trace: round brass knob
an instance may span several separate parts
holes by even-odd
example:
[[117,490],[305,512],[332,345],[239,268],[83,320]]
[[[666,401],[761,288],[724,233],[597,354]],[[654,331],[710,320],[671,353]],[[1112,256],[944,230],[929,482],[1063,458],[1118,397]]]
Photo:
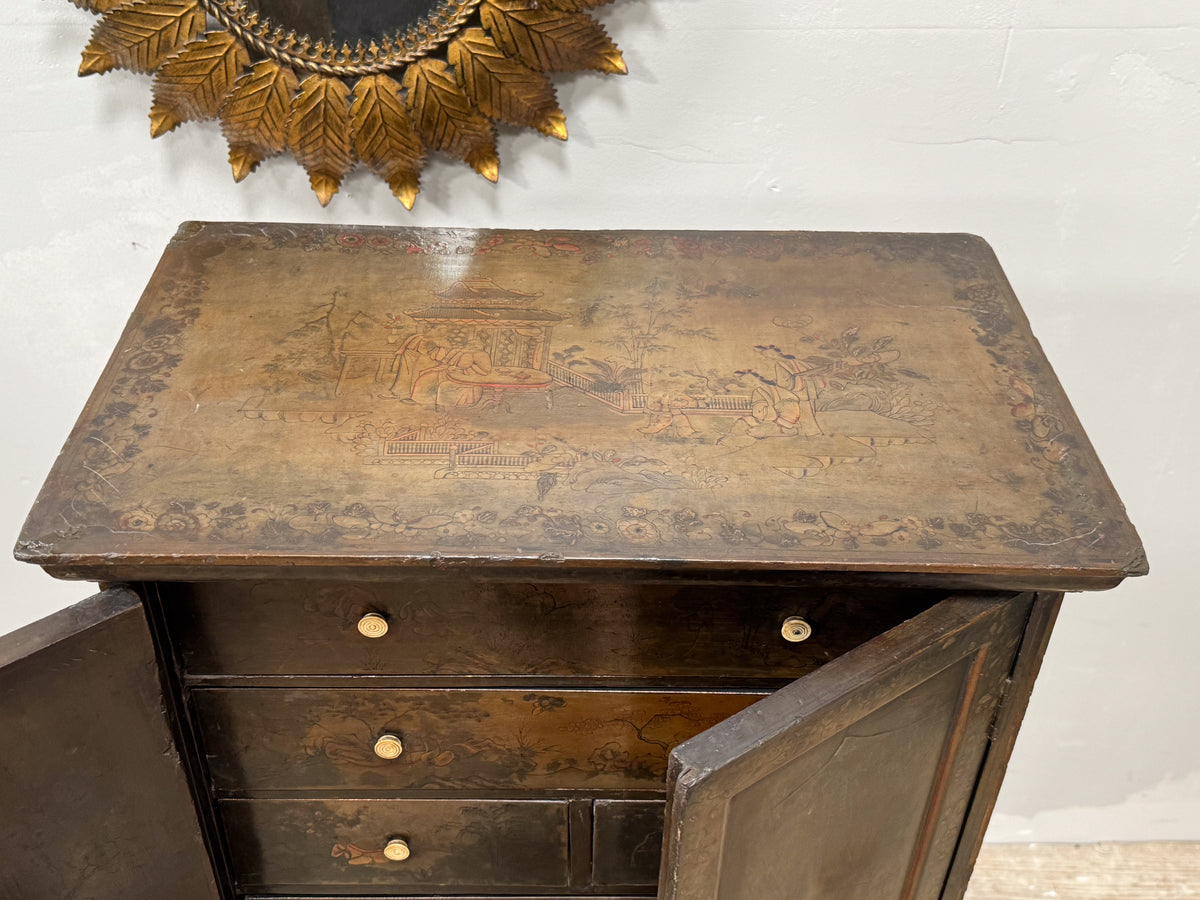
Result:
[[781,630],[782,635],[784,639],[790,642],[801,642],[809,638],[813,631],[811,626],[804,618],[797,616],[791,616],[784,620]]
[[367,613],[360,618],[357,624],[357,630],[364,636],[368,638],[379,638],[384,636],[388,630],[388,624],[386,619],[381,615],[377,613]]
[[374,751],[377,756],[383,759],[394,759],[400,756],[403,751],[402,743],[399,737],[393,734],[384,734],[378,738],[374,745]]
[[395,838],[388,841],[384,847],[383,852],[386,858],[393,861],[402,861],[408,859],[411,852],[409,846],[405,840],[399,838]]

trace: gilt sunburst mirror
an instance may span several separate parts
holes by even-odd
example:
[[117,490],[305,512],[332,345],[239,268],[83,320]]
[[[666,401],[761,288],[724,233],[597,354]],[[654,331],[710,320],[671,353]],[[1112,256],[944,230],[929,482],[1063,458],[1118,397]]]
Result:
[[360,162],[384,180],[407,209],[414,205],[427,155],[434,150],[461,160],[490,182],[498,180],[497,124],[527,127],[559,140],[567,139],[566,121],[549,74],[587,70],[624,75],[626,67],[619,50],[589,11],[610,0],[71,0],[99,16],[78,70],[84,76],[122,68],[152,75],[151,136],[158,137],[189,121],[218,119],[227,142],[234,179],[241,182],[267,158],[289,152],[305,170],[320,204],[327,205],[348,173]]

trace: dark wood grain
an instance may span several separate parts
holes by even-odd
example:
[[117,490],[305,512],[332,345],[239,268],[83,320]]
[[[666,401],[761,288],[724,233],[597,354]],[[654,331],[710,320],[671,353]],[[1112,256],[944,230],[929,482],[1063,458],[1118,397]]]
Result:
[[1062,593],[1039,593],[1035,601],[1011,678],[1004,692],[1002,704],[992,728],[992,738],[971,805],[965,820],[941,900],[960,900],[966,892],[972,869],[981,847],[1020,728],[1063,600]]
[[246,560],[220,568],[203,565],[203,561],[173,564],[91,560],[67,565],[48,563],[41,567],[56,579],[115,583],[153,581],[158,583],[292,581],[334,581],[359,584],[395,583],[399,578],[417,582],[448,581],[482,584],[547,580],[559,583],[611,584],[711,584],[834,590],[908,589],[946,592],[969,591],[1107,591],[1117,586],[1127,578],[1146,574],[1145,561],[1105,573],[1087,572],[1069,568],[1049,570],[1019,566],[998,566],[960,573],[942,572],[932,567],[919,571],[889,570],[885,564],[870,570],[788,570],[770,563],[738,562],[733,570],[728,559],[697,560],[684,571],[665,568],[671,561],[653,560],[597,560],[593,564],[550,557],[534,560],[489,560],[440,557],[431,557],[425,566],[395,567],[386,557],[341,562],[335,559],[280,562],[274,565]]
[[154,650],[138,597],[126,589],[112,589],[0,638],[0,846],[0,896],[7,900],[32,900],[66,898],[169,897],[173,900],[216,900],[218,894],[189,791],[165,715]]
[[957,598],[948,600],[676,749],[672,755],[661,896],[665,900],[826,900],[877,900],[881,897],[922,900],[939,898],[990,738],[991,725],[1027,619],[1032,596],[1016,598]]
[[594,826],[593,835],[593,882],[597,887],[636,886],[657,885],[662,849],[664,814],[664,804],[659,801],[598,800],[593,805]]
[[189,712],[183,692],[178,662],[174,651],[173,642],[162,611],[162,595],[155,583],[137,583],[126,585],[141,597],[159,660],[159,672],[164,688],[165,707],[172,722],[183,767],[191,785],[196,812],[205,838],[218,887],[223,900],[234,897],[234,888],[227,843],[216,806],[216,799],[209,786],[210,780],[195,719]]
[[[568,806],[565,801],[331,800],[323,801],[281,800],[226,800],[220,806],[228,827],[238,885],[244,890],[320,888],[326,891],[354,886],[403,894],[435,892],[439,889],[458,892],[568,887]],[[409,841],[412,856],[401,862],[386,860],[381,850],[393,836]]]
[[[670,749],[757,701],[762,694],[583,691],[361,690],[216,689],[192,691],[212,777],[217,790],[343,789],[390,790],[439,789],[508,790],[662,790]],[[401,737],[404,752],[396,759],[381,759],[372,748],[384,733]]]
[[[943,594],[897,590],[851,591],[692,585],[505,583],[478,585],[466,582],[371,584],[271,581],[254,583],[206,583],[172,586],[165,605],[187,674],[336,674],[438,676],[479,675],[657,677],[789,679],[799,677],[936,602]],[[801,614],[813,625],[814,635],[802,643],[788,643],[779,632],[784,619]],[[389,622],[388,634],[375,640],[362,637],[355,628],[360,617],[367,612],[381,612]]]
[[569,802],[570,887],[574,890],[581,890],[592,884],[592,859],[593,803],[589,797],[574,797]]

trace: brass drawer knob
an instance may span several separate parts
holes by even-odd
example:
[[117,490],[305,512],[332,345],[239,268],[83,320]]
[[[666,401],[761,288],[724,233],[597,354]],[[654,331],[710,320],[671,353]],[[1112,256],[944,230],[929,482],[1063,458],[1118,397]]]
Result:
[[386,759],[394,759],[400,756],[403,751],[402,743],[399,737],[393,734],[384,734],[378,738],[374,745],[374,752],[379,758]]
[[813,631],[811,626],[804,618],[797,616],[791,616],[784,620],[781,630],[782,635],[784,639],[790,642],[801,642],[809,638]]
[[395,838],[388,841],[384,847],[383,852],[386,858],[393,861],[402,861],[408,859],[411,852],[409,846],[405,840],[399,838]]
[[381,615],[377,613],[367,613],[360,618],[357,624],[357,630],[364,636],[368,638],[379,638],[384,636],[388,630],[388,624],[386,619]]

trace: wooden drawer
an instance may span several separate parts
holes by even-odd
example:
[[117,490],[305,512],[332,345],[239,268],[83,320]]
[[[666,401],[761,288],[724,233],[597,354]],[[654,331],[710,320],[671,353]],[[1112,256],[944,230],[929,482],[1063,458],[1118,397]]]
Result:
[[[189,676],[367,674],[434,677],[464,675],[668,677],[712,680],[799,677],[937,602],[942,593],[885,590],[844,592],[762,587],[492,583],[475,585],[416,582],[368,584],[275,581],[251,583],[205,583],[170,586],[164,605],[185,671]],[[814,635],[803,643],[787,643],[779,632],[784,619],[801,615],[813,625]],[[386,617],[388,632],[380,638],[365,638],[356,627],[362,615],[374,612]]]
[[[236,885],[244,891],[321,893],[336,890],[352,893],[404,895],[450,891],[454,893],[565,889],[569,876],[567,803],[563,801],[333,800],[225,800],[219,805],[226,827]],[[412,855],[399,862],[384,856],[385,845],[393,838],[404,839]]]
[[649,887],[657,884],[661,862],[665,803],[657,801],[597,800],[593,805],[592,883],[600,888],[633,887]]
[[[675,745],[724,720],[760,699],[763,693],[614,691],[409,690],[194,689],[191,693],[215,789],[292,790],[304,789],[663,790],[668,753]],[[375,753],[376,740],[387,733],[401,738],[401,756],[386,760]]]

